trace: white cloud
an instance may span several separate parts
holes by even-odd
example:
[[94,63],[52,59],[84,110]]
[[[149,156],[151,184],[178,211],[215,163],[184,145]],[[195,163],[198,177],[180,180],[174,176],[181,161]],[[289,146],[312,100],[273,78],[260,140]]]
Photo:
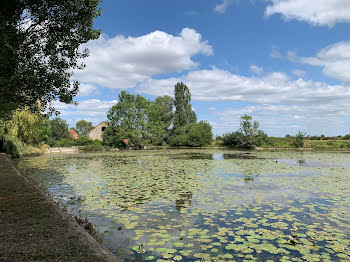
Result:
[[314,104],[314,105],[259,105],[248,106],[237,108],[227,108],[223,111],[217,113],[217,122],[221,125],[217,127],[218,133],[228,132],[227,130],[233,131],[238,129],[240,117],[244,114],[249,114],[261,124],[260,128],[269,134],[278,136],[286,134],[296,134],[299,130],[304,131],[311,135],[326,133],[332,135],[336,135],[349,133],[344,120],[344,109],[336,105],[318,105]]
[[68,117],[66,116],[87,117],[99,117],[105,119],[106,119],[106,114],[109,109],[118,102],[117,100],[103,101],[96,99],[87,99],[89,100],[84,100],[79,102],[77,106],[70,104],[66,104],[59,102],[54,103],[55,108],[59,110],[61,114],[61,116]]
[[209,70],[199,70],[190,72],[178,78],[162,79],[158,80],[154,79],[148,80],[140,84],[138,91],[142,93],[153,95],[173,95],[173,87],[179,81],[183,81],[190,88],[193,100],[206,101],[240,101],[263,104],[265,103],[276,104],[282,103],[295,104],[328,103],[332,101],[344,100],[344,96],[350,96],[350,88],[342,86],[331,86],[324,83],[301,79],[295,80],[290,79],[285,73],[275,72],[269,74],[261,77],[247,77],[231,73],[231,72],[214,67]]
[[222,1],[219,5],[218,3],[214,9],[215,12],[222,14],[226,13],[226,12],[228,8],[228,7],[232,5],[234,1],[232,0],[222,0]]
[[323,67],[324,74],[328,76],[342,81],[346,84],[350,85],[350,76],[349,72],[350,64],[350,41],[348,42],[340,42],[329,46],[319,51],[319,53],[314,57],[310,57],[298,58],[298,61],[303,63],[310,64],[310,65]]
[[192,29],[184,28],[178,36],[174,36],[160,31],[156,31],[146,35],[138,37],[130,37],[118,36],[111,38],[104,34],[97,40],[88,42],[84,47],[90,49],[90,56],[84,60],[86,67],[82,70],[76,70],[73,78],[82,82],[89,84],[94,84],[117,89],[133,88],[139,82],[149,79],[153,76],[168,73],[179,72],[196,68],[199,65],[190,58],[198,54],[209,55],[213,55],[213,50],[207,41],[203,41],[201,35]]
[[96,91],[96,87],[90,84],[88,84],[80,83],[79,87],[79,91],[78,96],[86,96],[90,95]]
[[236,130],[239,125],[239,117],[244,114],[251,114],[260,121],[264,130],[273,135],[296,132],[300,129],[312,134],[337,132],[342,133],[350,133],[343,119],[350,116],[350,105],[348,97],[350,97],[350,86],[330,85],[324,83],[301,79],[294,80],[282,72],[275,72],[262,76],[246,77],[213,67],[209,70],[196,70],[177,78],[154,80],[147,80],[140,85],[138,92],[154,95],[173,95],[173,88],[176,82],[182,81],[190,88],[193,100],[202,101],[225,101],[234,103],[238,102],[251,105],[230,108],[222,112],[221,108],[211,112],[217,120],[214,132],[220,134],[232,130]]
[[294,19],[307,22],[313,25],[322,26],[326,25],[330,27],[337,23],[346,22],[350,22],[350,0],[267,0],[272,3],[266,8],[265,15],[270,16],[276,14],[280,14],[288,20]]
[[256,74],[262,74],[264,70],[263,68],[256,65],[251,65],[250,67],[250,71]]

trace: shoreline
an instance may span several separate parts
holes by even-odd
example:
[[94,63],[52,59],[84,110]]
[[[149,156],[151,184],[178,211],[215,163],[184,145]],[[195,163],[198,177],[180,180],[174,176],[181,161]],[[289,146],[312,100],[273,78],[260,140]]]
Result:
[[[43,257],[47,261],[80,261],[85,261],[118,262],[117,258],[107,249],[99,243],[84,229],[78,224],[72,216],[65,212],[46,194],[36,185],[22,174],[11,162],[6,154],[0,154],[0,176],[4,181],[3,186],[7,185],[6,189],[2,190],[0,201],[2,207],[0,214],[0,219],[3,223],[1,233],[1,238],[7,240],[0,244],[0,257],[4,257],[4,261],[27,261],[34,257]],[[34,238],[30,243],[31,246],[22,245],[16,249],[16,243],[29,241],[23,235],[23,231],[29,231],[33,233],[28,235]],[[42,241],[49,236],[50,241],[58,242],[47,247],[51,250],[41,250]],[[56,246],[54,258],[52,249]],[[15,213],[18,214],[15,218],[10,217]],[[33,199],[24,196],[31,195]],[[15,205],[16,200],[21,204]],[[11,229],[7,224],[11,223]],[[47,231],[48,235],[42,234]],[[29,225],[34,224],[36,228]],[[22,257],[22,253],[27,257]],[[61,260],[63,255],[65,260]],[[10,231],[12,234],[7,235]],[[32,204],[32,208],[28,209]]]

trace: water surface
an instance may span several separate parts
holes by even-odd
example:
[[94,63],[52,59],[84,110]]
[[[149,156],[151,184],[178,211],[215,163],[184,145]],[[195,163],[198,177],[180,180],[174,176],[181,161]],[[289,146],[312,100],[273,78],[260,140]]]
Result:
[[133,151],[106,153],[86,153],[49,155],[19,160],[16,164],[25,175],[37,183],[68,211],[83,217],[87,216],[104,237],[103,244],[124,261],[294,261],[350,261],[350,154],[342,153],[258,152],[242,152],[226,150],[199,150],[186,150]]

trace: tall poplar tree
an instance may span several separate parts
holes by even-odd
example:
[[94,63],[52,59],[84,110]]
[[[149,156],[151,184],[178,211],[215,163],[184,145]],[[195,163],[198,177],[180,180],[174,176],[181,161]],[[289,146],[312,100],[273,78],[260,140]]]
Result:
[[197,118],[195,112],[193,111],[190,103],[191,99],[191,94],[189,89],[184,83],[180,82],[175,85],[174,94],[175,92],[175,111],[173,127],[174,130],[178,129],[192,123],[196,123]]

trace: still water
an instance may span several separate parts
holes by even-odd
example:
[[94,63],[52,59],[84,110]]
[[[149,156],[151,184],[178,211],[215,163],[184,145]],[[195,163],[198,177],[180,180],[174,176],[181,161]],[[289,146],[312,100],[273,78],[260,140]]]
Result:
[[103,244],[123,261],[325,261],[350,261],[350,153],[280,152],[244,152],[225,150],[194,150],[133,151],[106,153],[85,153],[48,155],[17,160],[16,164],[23,174],[39,185],[70,213],[88,218],[103,237]]

